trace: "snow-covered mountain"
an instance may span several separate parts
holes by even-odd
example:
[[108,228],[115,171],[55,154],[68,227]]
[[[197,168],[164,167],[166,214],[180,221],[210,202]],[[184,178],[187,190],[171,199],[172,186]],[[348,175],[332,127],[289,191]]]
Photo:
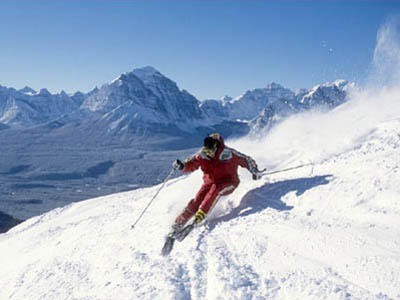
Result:
[[28,86],[25,86],[25,87],[19,90],[18,91],[18,92],[28,95],[34,95],[38,93],[35,90]]
[[354,87],[354,83],[350,83],[344,80],[338,80],[332,83],[327,83],[320,85],[314,87],[299,100],[300,103],[306,107],[304,108],[319,106],[327,106],[331,108],[339,105],[344,102],[348,92]]
[[170,180],[134,230],[129,228],[161,186],[156,186],[75,203],[28,220],[0,236],[0,292],[5,299],[288,299],[397,299],[400,294],[400,209],[399,194],[400,107],[398,101],[399,89],[370,95],[362,93],[349,102],[337,107],[331,112],[306,112],[286,119],[261,139],[253,140],[249,137],[226,143],[254,157],[261,167],[267,166],[272,171],[311,161],[314,165],[268,176],[255,182],[245,170],[240,171],[241,183],[234,193],[221,199],[210,216],[208,226],[195,229],[182,243],[177,243],[169,259],[160,256],[163,239],[176,215],[197,191],[202,181],[200,172]]
[[[350,94],[354,91],[356,87],[354,83],[343,80],[338,80],[331,83],[325,83],[314,87],[308,91],[303,89],[295,93],[290,93],[286,91],[287,97],[282,97],[276,96],[270,100],[257,116],[252,119],[249,123],[249,127],[251,128],[251,132],[258,133],[262,130],[268,129],[278,122],[287,117],[294,114],[308,110],[317,109],[332,109],[344,103]],[[279,86],[275,84],[275,88],[279,90]],[[285,89],[283,89],[280,94],[284,94]]]
[[269,105],[265,108],[264,108],[258,116],[252,120],[251,120],[249,124],[252,129],[253,132],[260,132],[261,130],[268,129],[273,125],[274,121],[274,120],[277,116],[273,105]]
[[295,94],[290,90],[276,83],[269,83],[266,88],[250,90],[243,94],[243,95],[228,102],[227,101],[225,105],[231,118],[244,119],[250,120],[259,115],[261,111],[269,105],[278,101],[295,101]]
[[7,88],[0,85],[0,122],[10,126],[23,128],[45,123],[66,114],[70,113],[79,108],[80,102],[69,97],[64,91],[58,94],[52,94],[46,89],[42,89],[38,92],[28,87],[18,91],[12,88]]
[[296,93],[276,83],[270,83],[264,88],[249,90],[241,96],[233,99],[229,97],[219,100],[206,100],[201,103],[201,108],[208,117],[213,120],[221,120],[225,119],[234,120],[243,120],[250,121],[250,128],[254,131],[260,130],[266,123],[269,126],[273,123],[272,120],[277,121],[292,114],[311,109],[316,108],[326,107],[331,109],[345,102],[347,96],[356,85],[341,79],[331,83],[325,83],[314,87],[309,91],[303,89]]
[[212,99],[208,99],[201,102],[200,107],[207,117],[214,122],[223,119],[229,119],[229,113],[225,106],[225,102],[221,100]]
[[[323,105],[327,105],[331,108],[344,102],[349,89],[352,85],[345,81],[324,84],[315,87],[309,91],[303,90],[298,94],[276,83],[270,83],[264,88],[249,90],[237,98],[226,96],[220,100],[206,100],[201,102],[185,90],[180,90],[177,84],[152,67],[148,66],[123,74],[111,82],[93,90],[86,94],[78,92],[70,96],[63,92],[56,94],[51,94],[46,88],[37,92],[28,86],[18,91],[12,88],[0,87],[0,122],[12,127],[27,128],[52,122],[58,127],[70,123],[82,123],[92,122],[95,127],[105,132],[123,132],[128,129],[134,132],[144,130],[148,132],[157,131],[168,126],[192,133],[199,127],[219,126],[227,128],[226,122],[248,121],[258,118],[265,118],[265,109],[272,111],[277,115],[276,119],[307,109]],[[255,123],[261,124],[262,122],[255,120]],[[78,128],[74,134],[79,134]]]
[[273,104],[279,102],[296,102],[295,93],[288,89],[276,83],[269,83],[266,88],[260,88],[246,91],[244,94],[236,98],[232,98],[227,96],[220,100],[206,100],[201,103],[201,107],[209,118],[215,119],[246,120],[250,120],[258,116],[264,109]]
[[187,92],[179,89],[176,83],[164,76],[152,67],[145,67],[122,75],[109,84],[105,84],[97,91],[93,93],[82,104],[81,109],[99,113],[109,121],[111,128],[114,128],[122,122],[125,126],[130,122],[138,121],[143,123],[168,124],[180,125],[184,127],[196,125],[203,120],[202,112],[199,108],[199,101]]

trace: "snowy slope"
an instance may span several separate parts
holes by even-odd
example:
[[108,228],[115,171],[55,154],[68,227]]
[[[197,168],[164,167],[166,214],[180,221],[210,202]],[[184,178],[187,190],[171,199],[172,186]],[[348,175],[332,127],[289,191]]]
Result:
[[399,90],[385,91],[378,93],[361,93],[351,101],[329,113],[307,113],[290,118],[258,141],[242,139],[227,143],[254,156],[261,165],[276,169],[311,160],[315,162],[314,168],[307,167],[271,176],[260,181],[252,181],[248,173],[241,169],[241,184],[233,194],[220,200],[213,213],[207,226],[196,229],[185,241],[176,244],[169,258],[159,256],[163,240],[174,217],[195,193],[201,183],[201,172],[171,180],[136,228],[131,231],[130,226],[160,186],[93,199],[70,205],[31,219],[0,236],[0,289],[2,299],[270,299],[400,299],[400,188],[399,184],[400,156],[400,105],[398,101]]

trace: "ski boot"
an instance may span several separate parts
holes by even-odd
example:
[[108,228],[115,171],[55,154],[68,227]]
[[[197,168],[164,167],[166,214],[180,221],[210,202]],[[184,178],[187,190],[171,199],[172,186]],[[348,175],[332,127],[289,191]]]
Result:
[[175,239],[179,241],[179,242],[183,241],[186,237],[195,227],[200,225],[204,220],[206,216],[206,214],[202,209],[198,209],[198,210],[195,215],[194,218],[193,222],[179,230],[175,235]]
[[166,238],[166,240],[161,252],[162,256],[167,256],[172,250],[177,234],[182,230],[183,227],[184,226],[178,223],[176,223],[172,225],[172,230],[168,234]]

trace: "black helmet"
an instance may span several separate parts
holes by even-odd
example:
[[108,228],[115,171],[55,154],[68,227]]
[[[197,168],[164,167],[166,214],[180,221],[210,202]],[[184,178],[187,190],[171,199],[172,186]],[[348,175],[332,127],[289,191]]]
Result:
[[204,139],[203,150],[205,154],[211,157],[213,157],[214,156],[216,151],[220,145],[219,134],[211,134]]
[[204,139],[204,144],[203,144],[205,148],[212,149],[218,148],[220,145],[220,135],[217,133],[215,133],[208,136]]

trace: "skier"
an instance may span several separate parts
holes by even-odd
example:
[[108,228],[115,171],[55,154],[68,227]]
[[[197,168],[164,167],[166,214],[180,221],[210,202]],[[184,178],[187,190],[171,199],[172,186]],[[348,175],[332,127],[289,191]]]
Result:
[[181,214],[176,218],[175,222],[172,226],[172,230],[168,237],[173,237],[181,231],[190,218],[194,216],[194,222],[199,225],[211,211],[221,196],[231,194],[236,188],[240,182],[237,170],[239,166],[246,168],[252,173],[254,181],[260,179],[264,171],[259,171],[256,163],[252,158],[226,146],[223,139],[218,133],[214,133],[204,139],[204,144],[200,151],[184,162],[177,160],[173,163],[173,168],[185,172],[192,172],[196,170],[200,167],[204,174],[203,179],[203,184],[193,200],[189,202]]

